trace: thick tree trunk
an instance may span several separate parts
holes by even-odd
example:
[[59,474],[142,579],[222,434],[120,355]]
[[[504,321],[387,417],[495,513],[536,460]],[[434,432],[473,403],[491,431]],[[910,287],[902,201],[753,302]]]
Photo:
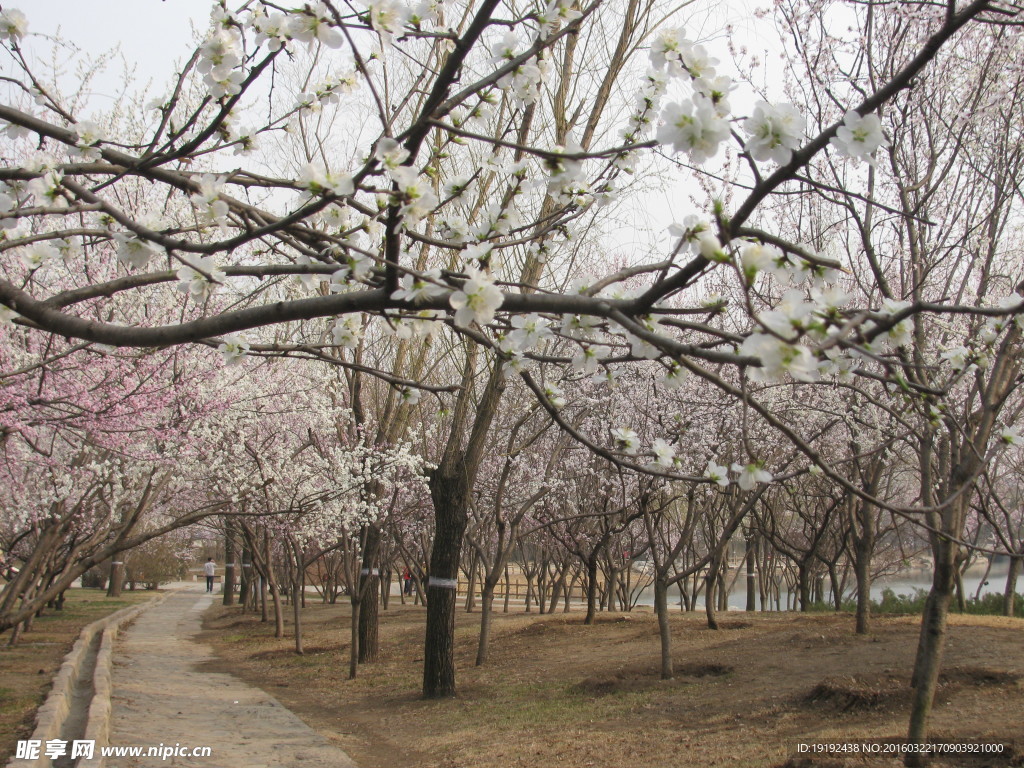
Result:
[[116,598],[121,596],[123,583],[123,561],[113,560],[111,564],[109,575],[109,580],[107,592],[107,596]]
[[586,625],[593,625],[596,619],[597,601],[597,576],[598,566],[596,552],[587,560],[587,611],[584,623]]
[[808,569],[804,563],[798,564],[798,586],[799,608],[800,612],[808,612],[811,600],[810,597],[810,581]]
[[375,662],[379,656],[379,603],[380,581],[379,570],[375,567],[380,543],[381,531],[376,525],[370,525],[367,529],[362,550],[362,560],[363,566],[360,576],[358,588],[362,604],[360,608],[358,628],[359,632],[359,650],[358,661],[362,663]]
[[[955,587],[956,567],[952,550],[955,544],[944,542],[939,545],[942,556],[936,558],[932,587],[925,606],[912,681],[914,691],[907,744],[924,744],[927,736],[927,722],[930,715],[938,682],[946,636],[948,614]],[[920,766],[926,763],[925,755],[908,754],[904,761],[907,766]]]
[[423,695],[427,698],[453,697],[456,693],[454,657],[454,633],[458,572],[463,539],[467,522],[468,484],[463,462],[456,462],[452,474],[443,473],[440,468],[431,476],[429,484],[435,512],[435,534],[431,555],[429,577],[427,585],[427,616],[424,657]]
[[713,630],[719,630],[716,613],[716,586],[718,581],[717,574],[717,564],[713,562],[705,579],[705,610],[708,629]]
[[669,619],[667,593],[668,595],[668,585],[663,576],[659,574],[655,577],[654,590],[654,597],[655,609],[658,620],[661,651],[661,679],[665,680],[672,679],[674,675],[671,647],[671,630]]
[[375,568],[369,574],[361,574],[359,590],[362,597],[359,613],[358,631],[359,635],[359,663],[371,663],[377,661],[380,649],[379,638],[379,601],[380,581],[379,576],[374,574]]

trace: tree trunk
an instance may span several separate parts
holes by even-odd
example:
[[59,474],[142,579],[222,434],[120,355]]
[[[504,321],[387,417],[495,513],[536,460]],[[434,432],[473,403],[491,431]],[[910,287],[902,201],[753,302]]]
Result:
[[358,628],[359,636],[359,663],[371,663],[377,661],[380,649],[379,638],[379,603],[380,581],[377,569],[364,569],[370,573],[361,573],[358,589],[361,597],[360,603]]
[[235,599],[234,595],[235,579],[235,563],[234,561],[236,556],[232,526],[229,518],[225,523],[225,570],[223,584],[223,597],[222,604],[226,606],[233,605]]
[[468,496],[468,481],[464,462],[455,462],[454,471],[449,474],[437,469],[430,478],[429,485],[435,512],[435,535],[431,555],[427,594],[427,615],[424,658],[423,694],[428,699],[454,696],[456,692],[454,657],[455,604],[461,551],[467,520]]
[[[912,681],[914,691],[907,744],[922,744],[926,742],[927,724],[937,687],[946,636],[948,613],[954,590],[956,568],[952,551],[954,544],[943,541],[938,547],[945,556],[936,558],[932,587],[925,606]],[[926,764],[925,754],[916,755],[908,753],[905,759],[906,766],[920,766]]]
[[718,630],[719,626],[716,615],[716,585],[718,581],[717,574],[717,563],[712,561],[705,579],[705,610],[708,629],[713,630]]
[[123,561],[114,560],[111,563],[107,595],[109,597],[117,598],[121,596],[123,583]]
[[380,590],[381,610],[388,611],[393,575],[392,571],[389,569],[387,570],[382,570],[382,576],[380,582]]
[[756,562],[757,544],[753,537],[748,537],[745,542],[746,550],[745,554],[746,568],[746,600],[745,611],[752,612],[756,611],[756,602],[758,589],[757,584]]
[[480,667],[487,661],[491,623],[495,584],[491,583],[490,578],[485,578],[482,585],[481,606],[481,621],[477,655],[475,665]]
[[360,616],[360,601],[358,597],[357,590],[353,590],[354,593],[351,600],[350,643],[350,663],[348,680],[356,679],[357,675],[359,648],[359,638],[360,634],[359,630]]
[[295,653],[302,656],[304,652],[303,647],[301,614],[301,601],[299,594],[302,588],[301,579],[298,579],[293,586],[293,615],[294,629]]
[[504,613],[509,613],[510,597],[511,588],[510,571],[508,565],[506,565],[504,571],[505,584],[506,588],[504,599],[503,608]]
[[810,606],[810,582],[808,569],[805,563],[798,564],[798,585],[799,609],[802,613],[808,611]]
[[871,561],[871,553],[865,546],[863,538],[856,540],[854,566],[857,585],[856,634],[864,635],[870,633],[871,603],[870,597],[872,583],[870,567]]
[[268,598],[267,579],[262,573],[259,578],[259,593],[261,616],[261,622],[265,623],[269,621],[268,602]]
[[465,602],[465,612],[470,613],[475,609],[475,595],[477,575],[478,554],[475,550],[471,557],[471,562],[468,571],[468,575],[467,592]]
[[587,611],[584,623],[586,625],[593,625],[596,619],[597,599],[597,558],[596,552],[587,560]]
[[358,661],[362,663],[375,662],[379,656],[379,603],[380,581],[379,571],[375,566],[382,532],[376,525],[369,525],[367,529],[362,550],[362,569],[357,587],[362,604],[360,608],[358,628],[359,634],[359,650]]
[[252,589],[252,575],[251,556],[247,545],[243,542],[242,551],[242,557],[239,591],[239,602],[244,613],[251,603],[250,596]]
[[1018,557],[1011,557],[1008,570],[1003,602],[1003,615],[1011,617],[1014,616],[1014,605],[1016,589],[1016,585],[1020,570],[1022,560]]
[[955,567],[954,578],[954,593],[958,612],[962,614],[966,612],[966,597],[963,579],[963,575],[958,563]]
[[661,680],[668,680],[674,677],[671,647],[671,629],[669,620],[667,595],[668,591],[668,585],[662,575],[658,574],[655,579],[654,588],[654,602],[658,620],[661,651]]
[[284,620],[280,589],[276,581],[271,579],[269,585],[273,602],[275,625],[275,637],[280,638],[284,637]]

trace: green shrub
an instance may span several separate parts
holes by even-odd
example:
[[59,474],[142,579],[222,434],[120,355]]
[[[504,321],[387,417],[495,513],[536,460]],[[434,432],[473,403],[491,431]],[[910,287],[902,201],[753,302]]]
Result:
[[[872,614],[922,614],[928,596],[928,589],[916,588],[912,594],[896,594],[891,588],[885,588],[880,601],[872,601]],[[1003,615],[1003,594],[989,593],[977,600],[971,599],[966,600],[966,613],[974,615]],[[1018,593],[1014,599],[1014,616],[1024,616],[1024,596]],[[955,599],[950,610],[958,611]]]

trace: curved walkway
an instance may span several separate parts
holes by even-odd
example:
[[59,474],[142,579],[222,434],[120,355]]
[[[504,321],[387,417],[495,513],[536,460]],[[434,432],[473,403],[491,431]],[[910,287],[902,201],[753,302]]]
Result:
[[126,768],[166,766],[184,768],[356,768],[350,757],[323,738],[268,694],[228,674],[199,671],[199,665],[215,657],[210,647],[195,640],[201,628],[201,613],[221,596],[204,594],[202,586],[173,593],[166,600],[141,614],[117,643],[114,658],[111,732],[109,742],[113,746],[211,747],[210,757],[107,757],[106,765]]

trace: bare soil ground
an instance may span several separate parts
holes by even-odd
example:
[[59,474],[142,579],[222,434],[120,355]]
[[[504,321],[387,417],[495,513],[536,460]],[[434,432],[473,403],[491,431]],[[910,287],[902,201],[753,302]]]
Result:
[[17,740],[28,738],[34,727],[36,710],[44,701],[64,657],[71,649],[83,627],[115,611],[152,598],[156,593],[152,591],[124,591],[121,598],[107,598],[101,589],[72,589],[67,592],[63,611],[48,609],[35,620],[32,631],[25,633],[13,648],[8,646],[10,632],[0,635],[0,765],[14,754]]
[[[658,674],[659,644],[655,617],[649,612],[601,615],[596,626],[583,626],[581,613],[544,615],[516,613],[495,614],[489,664],[474,667],[479,613],[459,613],[456,632],[459,698],[429,702],[420,698],[424,608],[393,605],[381,614],[382,660],[360,667],[358,680],[347,680],[348,607],[311,604],[304,612],[306,655],[295,655],[291,638],[273,639],[273,625],[236,608],[215,607],[207,613],[203,641],[215,645],[219,658],[210,669],[232,672],[267,691],[351,755],[362,768],[542,768],[710,766],[897,766],[898,757],[800,754],[799,744],[903,740],[908,714],[909,678],[918,630],[918,617],[876,618],[872,636],[855,636],[851,616],[728,613],[719,631],[708,631],[701,617],[679,614],[672,617],[676,679],[662,683]],[[931,727],[935,741],[1002,745],[1002,754],[979,757],[956,755],[933,759],[935,766],[1024,766],[1024,620],[957,616],[952,619],[944,675]]]

